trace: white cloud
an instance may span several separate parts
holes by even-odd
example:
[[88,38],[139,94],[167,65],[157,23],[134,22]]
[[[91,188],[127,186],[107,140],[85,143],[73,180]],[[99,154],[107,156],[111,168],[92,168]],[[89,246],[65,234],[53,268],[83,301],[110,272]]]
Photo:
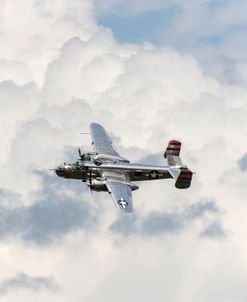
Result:
[[[242,240],[245,236],[246,173],[239,168],[238,162],[246,153],[246,145],[243,138],[246,133],[246,104],[247,90],[243,84],[222,84],[215,78],[205,75],[205,70],[192,55],[184,55],[173,49],[148,45],[124,45],[117,43],[109,30],[98,26],[95,22],[92,3],[88,1],[64,1],[54,2],[22,0],[17,3],[9,0],[0,6],[3,15],[0,40],[4,47],[0,52],[1,80],[9,80],[0,83],[1,116],[1,209],[15,220],[3,219],[1,230],[13,230],[1,243],[1,257],[3,261],[0,276],[4,281],[20,271],[31,276],[53,276],[63,290],[57,294],[45,293],[45,298],[50,301],[108,301],[151,300],[191,301],[246,300],[245,286],[242,280],[246,280],[246,245]],[[184,162],[197,172],[190,190],[183,191],[175,190],[173,180],[141,184],[141,189],[133,193],[136,214],[147,230],[151,211],[157,214],[159,219],[175,218],[187,217],[186,210],[192,202],[200,205],[202,200],[214,200],[218,210],[213,213],[205,211],[190,223],[183,218],[178,234],[161,232],[155,236],[143,236],[142,232],[125,237],[111,231],[111,225],[118,223],[118,214],[108,194],[95,194],[92,198],[80,185],[52,176],[48,177],[49,185],[44,180],[44,174],[35,171],[45,171],[66,159],[76,158],[77,146],[89,147],[90,139],[78,133],[87,130],[90,121],[97,121],[103,124],[112,134],[124,156],[134,160],[149,158],[165,163],[162,154],[169,139],[174,138],[182,139],[183,144],[182,155]],[[35,230],[46,239],[55,238],[49,246],[40,247],[32,244],[35,240]],[[21,293],[18,301],[44,301],[44,296],[33,293]],[[4,297],[7,302],[17,300],[17,293],[9,291]],[[54,215],[54,223],[48,215],[44,221],[38,220],[45,216],[46,210]],[[47,203],[44,211],[41,200],[45,195]],[[226,236],[220,239],[215,235],[221,232],[225,231]],[[25,234],[32,234],[32,239],[23,241]],[[71,202],[70,213],[63,198]],[[97,232],[84,232],[88,225]],[[21,217],[12,215],[22,208]],[[30,215],[31,209],[38,209],[35,216]],[[56,184],[49,181],[50,177],[56,178]],[[225,274],[225,267],[229,267],[229,274]],[[57,211],[61,200],[61,211]]]
[[[97,31],[97,26],[94,21],[92,14],[93,7],[91,1],[79,1],[75,0],[71,1],[53,1],[53,5],[48,1],[19,0],[17,4],[16,1],[8,0],[1,5],[1,45],[0,58],[5,65],[5,69],[12,70],[10,78],[20,84],[35,80],[38,84],[42,84],[45,70],[49,61],[54,59],[59,53],[59,50],[68,39],[74,36],[79,36],[84,40],[88,40],[93,32]],[[20,77],[18,70],[21,66],[24,73],[23,78]],[[13,64],[16,64],[17,72],[13,71]],[[2,80],[6,79],[4,74],[2,74]]]
[[46,290],[53,291],[58,289],[58,287],[52,277],[47,278],[45,277],[34,277],[27,275],[23,273],[18,273],[17,275],[9,279],[5,280],[3,280],[0,284],[0,295],[3,295],[12,290],[25,290],[38,291],[42,291]]
[[[242,0],[235,1],[231,0],[213,1],[209,0],[191,1],[183,1],[179,0],[167,1],[156,0],[156,1],[144,0],[122,1],[124,0],[112,1],[110,0],[104,1],[93,0],[96,4],[96,11],[103,24],[109,24],[117,35],[118,39],[128,41],[132,41],[135,39],[139,41],[149,41],[165,45],[172,46],[181,51],[194,55],[202,64],[205,72],[215,77],[222,82],[234,82],[242,80],[246,83],[246,78],[242,71],[238,66],[246,63],[246,1]],[[128,22],[133,25],[125,27],[124,22],[129,25]]]

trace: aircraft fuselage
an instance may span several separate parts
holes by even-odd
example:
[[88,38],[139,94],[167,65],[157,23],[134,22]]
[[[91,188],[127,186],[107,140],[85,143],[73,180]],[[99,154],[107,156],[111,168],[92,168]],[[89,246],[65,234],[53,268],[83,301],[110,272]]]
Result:
[[[93,179],[101,178],[102,172],[104,170],[113,171],[117,171],[117,169],[109,169],[107,164],[105,165],[103,164],[100,166],[95,165],[92,161],[84,162],[79,163],[75,164],[65,164],[58,167],[55,171],[58,176],[69,179],[78,179],[84,181],[89,181]],[[154,169],[150,172],[150,171],[145,172],[142,168],[146,165],[136,164],[128,164],[124,163],[126,168],[125,173],[130,181],[142,181],[147,180],[164,179],[171,178],[171,176],[168,172],[164,171],[161,172]]]

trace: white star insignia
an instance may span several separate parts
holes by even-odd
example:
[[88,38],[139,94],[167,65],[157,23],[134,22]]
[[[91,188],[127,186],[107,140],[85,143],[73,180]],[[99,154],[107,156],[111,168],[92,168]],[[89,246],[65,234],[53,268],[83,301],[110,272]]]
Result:
[[126,208],[128,204],[128,202],[123,199],[123,198],[122,196],[118,202],[118,204],[119,204],[124,208]]
[[154,178],[153,179],[157,178],[158,174],[156,171],[152,171],[150,174],[150,178]]

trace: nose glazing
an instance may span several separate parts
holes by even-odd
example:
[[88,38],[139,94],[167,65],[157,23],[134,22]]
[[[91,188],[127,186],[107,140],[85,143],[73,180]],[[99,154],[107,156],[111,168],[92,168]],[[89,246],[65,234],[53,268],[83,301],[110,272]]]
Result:
[[66,173],[64,169],[60,167],[56,169],[55,172],[59,177],[65,177],[66,175]]

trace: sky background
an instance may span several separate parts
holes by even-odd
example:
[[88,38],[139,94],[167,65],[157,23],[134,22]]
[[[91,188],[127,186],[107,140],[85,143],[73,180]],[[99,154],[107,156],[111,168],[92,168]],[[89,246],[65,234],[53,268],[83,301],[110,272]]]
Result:
[[[142,301],[201,302],[215,301],[232,302],[246,302],[247,254],[246,238],[247,234],[246,212],[247,146],[245,140],[247,128],[247,68],[247,2],[240,0],[205,1],[95,0],[2,0],[0,4],[0,132],[1,136],[0,153],[0,301],[9,302],[49,301],[54,302]],[[79,134],[87,131],[92,121],[100,123],[108,130],[120,154],[132,161],[165,165],[163,154],[169,139],[182,140],[181,158],[195,173],[190,190],[176,190],[172,180],[143,183],[133,194],[135,213],[130,215],[120,215],[108,194],[98,193],[91,195],[87,188],[78,181],[69,181],[59,178],[48,169],[63,163],[77,160],[77,147],[85,151],[91,148],[89,136]]]

